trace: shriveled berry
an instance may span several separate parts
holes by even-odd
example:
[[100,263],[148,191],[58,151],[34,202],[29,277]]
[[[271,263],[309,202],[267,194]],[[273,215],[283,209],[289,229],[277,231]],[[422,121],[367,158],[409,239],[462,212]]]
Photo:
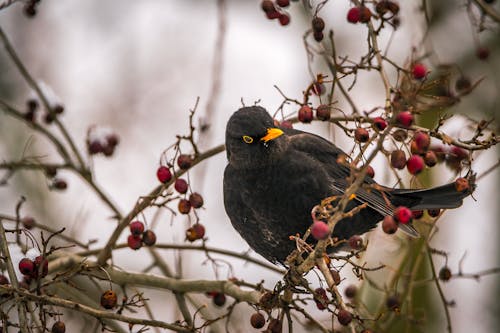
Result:
[[36,276],[45,277],[48,273],[48,261],[44,256],[40,255],[41,256],[37,256],[34,260],[35,268],[36,272],[32,275]]
[[357,235],[353,235],[348,239],[348,243],[352,250],[359,250],[363,248],[363,240],[361,236]]
[[446,282],[450,280],[452,276],[452,273],[449,267],[445,266],[441,268],[439,272],[439,279]]
[[180,199],[178,205],[178,211],[182,214],[189,214],[190,210],[191,210],[191,205],[189,200],[187,199]]
[[401,125],[402,126],[407,127],[411,126],[414,120],[414,118],[413,114],[409,111],[403,111],[399,113],[396,118],[397,123]]
[[185,170],[190,168],[192,164],[193,160],[191,156],[186,154],[182,154],[178,156],[177,163],[180,169]]
[[324,39],[324,35],[322,31],[314,31],[313,34],[314,40],[318,42],[320,42]]
[[398,227],[398,223],[396,222],[392,216],[385,216],[382,223],[382,230],[387,234],[393,234],[397,231]]
[[408,159],[407,164],[407,168],[409,172],[413,175],[415,175],[421,172],[424,168],[424,161],[422,157],[418,155],[413,155]]
[[406,155],[404,151],[399,149],[398,150],[394,150],[391,154],[390,159],[391,166],[397,169],[403,169],[406,165]]
[[415,219],[420,219],[423,215],[424,211],[422,210],[413,210],[412,213],[412,218]]
[[355,298],[355,297],[357,293],[357,287],[354,285],[348,285],[344,291],[345,296],[348,298]]
[[310,123],[313,119],[313,113],[312,108],[306,105],[304,105],[299,109],[298,114],[298,118],[300,122],[305,123]]
[[263,11],[267,13],[267,12],[274,11],[275,11],[275,7],[274,6],[273,1],[269,0],[263,0],[261,4],[261,7]]
[[280,13],[278,19],[281,25],[284,26],[288,25],[290,22],[290,16],[288,14]]
[[395,140],[399,142],[402,142],[406,140],[408,136],[407,131],[400,129],[393,131],[392,135]]
[[137,250],[141,248],[142,246],[142,240],[140,236],[129,235],[127,239],[127,243],[130,249]]
[[358,7],[354,7],[350,9],[347,14],[347,21],[354,24],[359,22],[360,20],[360,8]]
[[181,178],[177,178],[174,184],[174,186],[175,190],[181,194],[182,194],[186,193],[188,189],[188,185],[187,181]]
[[391,15],[396,15],[399,11],[399,6],[398,4],[391,1],[386,0],[382,0],[376,4],[375,11],[381,16],[382,16],[390,11]]
[[203,198],[199,193],[195,192],[189,196],[189,201],[192,207],[196,209],[202,207],[204,202]]
[[56,321],[53,325],[51,329],[51,333],[65,333],[65,331],[66,331],[64,322],[60,321]]
[[368,7],[362,6],[361,6],[359,10],[359,22],[364,23],[366,23],[370,21],[372,14]]
[[114,308],[117,304],[117,297],[116,293],[112,290],[106,290],[101,296],[100,302],[102,307],[106,309],[110,309]]
[[326,121],[330,119],[331,117],[331,108],[330,106],[325,104],[322,104],[318,106],[316,111],[316,115],[319,120]]
[[337,316],[338,320],[341,325],[346,326],[352,321],[352,314],[348,311],[344,309],[340,309],[338,312]]
[[421,63],[417,63],[413,65],[412,70],[412,74],[414,78],[415,79],[419,80],[424,78],[426,76],[427,72],[427,67],[423,64]]
[[440,214],[441,210],[439,209],[428,209],[427,212],[430,217],[438,217]]
[[158,180],[162,183],[166,183],[171,180],[172,176],[172,174],[169,168],[165,166],[160,166],[157,170],[157,176]]
[[321,32],[323,31],[325,27],[325,23],[324,21],[321,17],[317,17],[317,16],[312,19],[312,27],[315,32]]
[[186,239],[191,242],[193,242],[204,237],[205,233],[205,227],[201,224],[198,223],[196,224],[186,230]]
[[334,269],[331,269],[330,272],[332,276],[333,282],[334,280],[335,285],[339,285],[341,281],[341,279],[340,275],[338,271]]
[[327,224],[321,221],[315,221],[312,226],[311,229],[311,234],[315,240],[322,240],[328,238],[330,232]]
[[265,326],[265,317],[259,312],[257,312],[253,314],[252,315],[250,319],[251,326],[254,328],[259,329]]
[[277,5],[281,7],[285,7],[289,6],[290,3],[289,0],[276,0]]
[[400,308],[400,303],[399,296],[397,295],[390,295],[386,300],[386,307],[393,311],[398,312]]
[[28,258],[25,258],[21,259],[18,266],[19,266],[19,271],[24,275],[32,276],[34,273],[36,269],[35,263],[31,260]]
[[281,333],[282,331],[282,322],[278,319],[277,319],[274,318],[269,321],[268,327],[266,332],[273,333]]
[[412,211],[408,208],[404,206],[398,206],[394,211],[393,216],[396,221],[403,224],[407,224],[407,223],[411,222],[412,216]]
[[355,133],[355,140],[358,142],[363,143],[368,141],[370,136],[368,132],[365,128],[356,128]]
[[438,161],[438,159],[435,152],[431,150],[430,150],[426,152],[424,156],[424,162],[428,167],[432,167],[436,165]]
[[328,300],[329,302],[326,292],[327,291],[323,288],[316,288],[314,291],[314,298],[316,305],[319,310],[324,310],[327,308]]
[[384,118],[380,117],[375,117],[373,120],[373,124],[374,128],[380,131],[383,131],[387,126],[388,125],[386,120]]
[[471,86],[471,82],[467,77],[461,76],[460,79],[459,77],[455,83],[455,89],[459,92],[464,92],[470,90]]
[[147,246],[153,246],[156,242],[156,234],[151,230],[145,230],[142,236],[142,242]]
[[135,236],[140,236],[144,231],[144,225],[142,222],[138,221],[134,221],[129,224],[129,226],[130,232]]
[[35,226],[36,222],[34,218],[30,216],[25,216],[21,218],[20,221],[22,223],[23,227],[29,230],[33,228]]
[[469,182],[466,178],[460,177],[462,178],[457,178],[455,181],[455,189],[459,192],[464,192],[468,190],[469,190]]
[[213,297],[213,302],[216,306],[221,307],[226,303],[226,298],[225,294],[217,292]]

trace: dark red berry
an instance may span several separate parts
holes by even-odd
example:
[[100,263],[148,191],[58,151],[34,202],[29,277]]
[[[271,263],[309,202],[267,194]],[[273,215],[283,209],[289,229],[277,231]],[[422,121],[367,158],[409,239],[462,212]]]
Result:
[[171,180],[172,176],[172,174],[167,166],[160,166],[157,170],[157,176],[158,180],[162,183],[166,183]]
[[398,312],[399,312],[400,307],[400,303],[399,296],[397,295],[392,295],[387,298],[386,303],[387,308],[388,308],[393,311]]
[[314,31],[313,34],[314,40],[318,42],[320,42],[324,39],[324,35],[322,31]]
[[87,142],[87,149],[89,154],[92,155],[94,155],[103,152],[103,147],[100,141],[98,140],[92,140],[94,141]]
[[65,190],[67,187],[67,182],[64,180],[60,178],[54,178],[52,184],[53,188],[59,190]]
[[354,7],[350,9],[347,14],[347,21],[354,24],[359,22],[360,20],[360,8],[358,7]]
[[284,26],[288,25],[290,22],[290,16],[288,14],[280,13],[278,19],[281,25]]
[[193,242],[204,237],[205,233],[205,227],[201,224],[198,223],[193,225],[193,226],[186,230],[186,239],[191,242]]
[[326,121],[330,119],[331,117],[331,108],[330,106],[325,104],[322,104],[318,106],[316,112],[316,116],[319,120]]
[[432,167],[436,165],[438,161],[438,159],[435,152],[431,150],[430,150],[426,152],[424,156],[424,160],[425,164],[429,167]]
[[323,19],[319,17],[314,17],[312,20],[312,27],[315,32],[321,32],[323,31],[325,27],[325,23]]
[[37,12],[35,7],[34,3],[29,3],[25,5],[23,9],[24,14],[28,17],[31,18],[35,16]]
[[213,297],[213,302],[216,306],[221,307],[226,303],[226,296],[222,293],[216,293]]
[[393,216],[396,221],[403,224],[407,224],[407,223],[411,222],[412,216],[412,211],[408,208],[404,206],[398,206],[394,211]]
[[413,65],[412,70],[412,74],[414,78],[415,79],[419,80],[424,78],[426,76],[427,72],[427,67],[423,64],[421,63],[417,63]]
[[290,4],[289,0],[276,0],[277,5],[281,7],[286,7],[290,5]]
[[338,320],[341,325],[346,326],[352,321],[352,314],[348,311],[344,309],[340,309],[338,312],[337,316]]
[[445,266],[441,268],[439,272],[439,279],[446,282],[450,280],[452,276],[452,273],[449,267]]
[[333,282],[334,280],[335,285],[339,285],[341,281],[341,278],[339,272],[337,270],[331,269],[330,272],[332,276]]
[[409,111],[403,111],[399,113],[396,118],[397,123],[405,127],[410,127],[412,124],[414,120],[413,114]]
[[360,143],[363,143],[368,141],[370,136],[368,132],[365,128],[356,128],[355,133],[355,140]]
[[28,258],[24,258],[22,259],[21,259],[18,266],[19,266],[19,271],[24,275],[32,276],[34,273],[36,268],[34,262]]
[[276,19],[278,19],[280,16],[280,14],[276,9],[272,8],[274,9],[267,12],[266,13],[266,17],[271,20]]
[[60,321],[56,321],[53,325],[51,329],[51,333],[65,333],[65,326],[64,322]]
[[380,131],[383,131],[387,126],[388,125],[387,122],[384,118],[381,117],[377,117],[373,119],[373,124],[374,128]]
[[251,316],[250,321],[252,327],[258,329],[264,327],[265,323],[265,317],[260,312],[256,312]]
[[301,107],[298,112],[298,118],[300,122],[306,123],[310,123],[313,119],[313,112],[310,106],[305,105]]
[[464,192],[468,190],[469,190],[470,186],[469,185],[469,181],[465,178],[464,178],[460,177],[462,178],[457,178],[455,181],[455,188],[457,191],[458,192]]
[[190,168],[192,164],[193,161],[190,155],[184,154],[180,154],[177,160],[177,163],[180,169],[185,170]]
[[354,250],[359,250],[363,248],[363,239],[358,235],[353,235],[348,239],[348,243],[350,247]]
[[100,302],[102,307],[106,309],[110,309],[114,308],[117,304],[117,297],[116,293],[112,290],[106,290],[101,296]]
[[189,200],[187,199],[180,199],[178,205],[178,211],[182,214],[189,214],[190,210],[191,210],[191,205]]
[[486,47],[479,47],[476,51],[476,53],[477,57],[481,60],[486,60],[488,59],[490,54],[490,50]]
[[390,160],[391,166],[397,169],[403,169],[406,165],[406,156],[404,151],[402,150],[395,150],[391,153]]
[[35,226],[36,222],[34,218],[30,216],[25,216],[19,221],[22,223],[23,227],[29,230],[33,228]]
[[374,170],[372,166],[368,165],[366,169],[366,176],[373,178],[374,178],[375,174]]
[[327,224],[321,221],[315,221],[312,226],[311,229],[311,234],[315,240],[320,240],[328,238],[330,231],[329,233],[329,228]]
[[391,1],[385,0],[383,0],[377,3],[375,8],[377,13],[381,16],[382,16],[390,11],[391,15],[396,15],[399,11],[399,6],[398,4]]
[[396,141],[401,142],[405,141],[407,139],[408,135],[406,130],[398,129],[399,130],[395,130],[392,134],[393,137]]
[[397,231],[398,227],[398,223],[396,222],[392,216],[385,216],[383,221],[382,224],[382,230],[387,234],[393,234]]
[[120,140],[118,135],[114,133],[113,133],[106,135],[106,141],[108,145],[112,147],[116,147],[119,143]]
[[177,179],[176,180],[174,186],[175,190],[181,194],[183,194],[187,192],[188,188],[188,184],[185,179],[179,178]]
[[422,210],[413,210],[412,213],[412,218],[415,219],[420,219],[423,215],[424,211]]
[[413,155],[408,159],[407,164],[407,168],[409,172],[413,175],[415,175],[421,172],[424,168],[424,161],[422,157],[418,155]]
[[127,243],[130,249],[137,250],[141,248],[142,246],[142,240],[140,236],[129,235],[127,239]]
[[273,333],[281,333],[282,331],[282,322],[278,319],[274,319],[274,318],[269,321],[268,327],[266,332]]
[[130,232],[135,236],[137,237],[141,235],[144,231],[144,225],[142,222],[138,221],[134,221],[129,224],[129,226]]
[[269,0],[263,0],[261,4],[261,7],[263,11],[267,13],[271,11],[275,11],[275,7],[274,6],[273,1]]
[[193,192],[189,197],[189,201],[192,207],[196,209],[202,207],[204,202],[203,198],[199,193]]
[[348,285],[344,291],[345,296],[348,298],[355,298],[357,291],[357,287],[354,285]]
[[329,301],[327,296],[326,291],[324,288],[316,288],[314,291],[314,298],[316,305],[319,310],[324,310],[327,308],[328,304]]
[[440,209],[428,209],[427,211],[428,215],[432,217],[436,217],[439,216],[439,215],[441,211]]
[[156,234],[151,230],[145,230],[142,236],[142,242],[147,246],[153,246],[156,242]]
[[40,255],[41,256],[37,256],[34,260],[35,267],[36,273],[35,271],[34,276],[36,276],[45,277],[48,273],[48,261],[45,257]]
[[8,279],[5,275],[1,274],[0,275],[0,285],[7,285],[9,284],[9,280]]
[[364,23],[365,23],[369,22],[372,15],[371,11],[366,7],[365,6],[361,6],[360,8],[359,6],[359,22]]

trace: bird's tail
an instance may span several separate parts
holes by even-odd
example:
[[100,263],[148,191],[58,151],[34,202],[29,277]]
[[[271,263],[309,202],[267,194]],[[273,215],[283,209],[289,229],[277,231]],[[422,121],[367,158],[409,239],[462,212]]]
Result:
[[391,201],[394,206],[407,206],[413,210],[432,209],[441,209],[456,208],[462,205],[463,199],[471,194],[474,190],[476,186],[475,181],[475,176],[472,175],[467,178],[460,178],[456,181],[452,183],[428,189],[416,190],[397,189],[392,193],[393,195]]

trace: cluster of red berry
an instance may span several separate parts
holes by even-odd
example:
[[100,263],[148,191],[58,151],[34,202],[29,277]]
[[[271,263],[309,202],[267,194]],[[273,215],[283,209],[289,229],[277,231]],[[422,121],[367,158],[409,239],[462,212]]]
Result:
[[[29,98],[26,103],[27,109],[24,115],[25,120],[32,122],[37,122],[36,116],[38,112],[39,106],[39,101],[35,98]],[[56,118],[56,117],[64,112],[64,107],[60,102],[56,102],[50,106],[52,110],[44,113],[43,117],[43,121],[47,124],[51,124]],[[41,85],[49,95],[54,95],[49,91],[47,91],[48,87]]]
[[34,279],[43,278],[48,274],[48,260],[44,256],[40,255],[33,260],[26,258],[21,259],[18,264],[19,270],[24,276],[23,281],[27,284],[23,284],[29,286],[30,282]]
[[261,8],[265,13],[267,18],[271,20],[276,19],[279,21],[282,26],[287,26],[290,22],[290,17],[288,13],[283,9],[290,5],[290,0],[275,0],[274,2],[270,0],[263,0],[261,4]]
[[146,246],[153,246],[156,242],[156,234],[152,230],[148,229],[149,230],[144,230],[145,228],[143,223],[139,221],[134,221],[129,224],[129,229],[131,233],[127,239],[127,243],[130,248],[134,250],[137,250],[141,248],[143,244]]
[[[396,16],[399,12],[399,5],[395,2],[386,0],[382,0],[375,4],[375,10],[378,15],[379,16],[375,16],[383,21],[391,22],[396,27],[399,23],[399,18]],[[368,23],[373,16],[371,10],[363,4],[358,6],[350,8],[347,14],[347,21],[352,24],[361,23]]]
[[87,150],[90,155],[95,155],[101,153],[108,157],[112,156],[119,141],[119,136],[108,128],[101,128],[93,126],[88,129],[86,142]]

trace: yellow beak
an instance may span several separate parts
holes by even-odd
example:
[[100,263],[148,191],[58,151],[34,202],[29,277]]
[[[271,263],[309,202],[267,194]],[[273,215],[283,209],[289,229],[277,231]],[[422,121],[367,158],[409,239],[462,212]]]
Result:
[[277,128],[270,128],[268,129],[267,130],[267,134],[259,140],[266,142],[267,142],[276,138],[280,136],[284,133],[281,129]]

